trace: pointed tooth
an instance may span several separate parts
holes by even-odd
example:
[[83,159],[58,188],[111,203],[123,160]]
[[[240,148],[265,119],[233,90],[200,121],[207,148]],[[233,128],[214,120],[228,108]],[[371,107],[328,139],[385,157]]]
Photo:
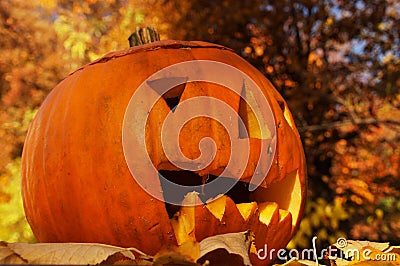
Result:
[[193,232],[194,231],[195,223],[195,206],[203,203],[199,197],[197,192],[191,192],[187,194],[182,202],[182,206],[180,210],[182,218],[183,217],[184,217],[183,221],[184,221],[185,228],[188,233],[189,234]]
[[279,209],[279,205],[274,202],[265,202],[263,203],[259,203],[259,217],[258,226],[254,226],[256,234],[256,238],[253,245],[250,249],[250,256],[251,260],[254,265],[267,265],[271,263],[271,259],[268,254],[267,258],[264,260],[259,260],[257,254],[258,250],[264,248],[266,244],[268,251],[275,249],[276,250],[283,247],[290,239],[292,235],[292,217],[290,212],[283,209]]
[[257,214],[250,217],[250,229],[254,232],[255,236],[255,240],[254,242],[257,249],[263,248],[265,244],[269,243],[268,238],[268,234],[273,230],[274,230],[279,221],[279,208],[277,203],[271,202],[263,202],[258,204]]
[[243,218],[240,213],[234,201],[229,197],[227,197],[226,200],[225,210],[221,223],[220,230],[218,230],[219,235],[220,234],[236,232],[246,231],[247,227],[247,223]]
[[258,207],[259,209],[259,221],[268,226],[268,224],[269,226],[273,220],[275,223],[279,221],[279,207],[277,203],[273,202],[262,202],[264,203],[259,203]]
[[183,217],[181,216],[177,217],[175,217],[170,220],[171,222],[172,227],[174,231],[175,237],[178,245],[180,245],[192,239],[192,238],[186,228],[186,225]]
[[223,195],[224,196],[218,196],[216,197],[218,198],[207,201],[206,209],[207,208],[220,222],[225,212],[226,203],[227,199],[227,196]]
[[202,203],[202,202],[198,195],[199,195],[199,193],[195,191],[194,191],[186,194],[183,200],[181,205],[184,206],[190,206],[201,205]]
[[179,214],[171,219],[171,224],[174,230],[175,236],[179,246],[183,243],[188,241],[195,240],[195,236],[194,232],[195,226],[195,208],[199,206],[193,206],[202,202],[198,196],[198,192],[189,192],[185,197],[182,203],[183,206],[180,209]]
[[281,222],[285,219],[286,219],[288,215],[290,215],[292,214],[288,211],[283,209],[279,209],[279,222]]
[[267,239],[269,239],[269,242],[273,243],[273,247],[272,245],[271,248],[277,248],[286,245],[289,241],[292,236],[292,217],[291,213],[285,210],[280,209],[279,212],[280,215],[279,219],[279,223],[274,226],[275,228],[270,231],[267,236]]
[[207,201],[207,205],[200,209],[196,209],[196,215],[195,213],[196,221],[196,226],[195,230],[196,238],[200,241],[206,237],[211,236],[210,232],[214,232],[213,235],[244,231],[248,228],[246,223],[240,214],[240,213],[232,199],[226,196],[222,196],[214,200]]
[[250,217],[254,214],[257,209],[257,205],[258,206],[256,202],[253,202],[249,203],[241,203],[236,205],[241,215],[245,221],[248,221]]
[[196,239],[199,241],[203,240],[204,238],[212,236],[215,229],[216,228],[220,226],[221,222],[207,209],[206,205],[201,205],[203,206],[197,206],[195,210],[195,221],[196,225],[195,230]]
[[[292,214],[288,211],[283,209],[279,209],[279,225],[278,223],[279,228],[288,228],[287,230],[293,231],[292,218],[293,220]],[[287,229],[282,229],[283,231]]]

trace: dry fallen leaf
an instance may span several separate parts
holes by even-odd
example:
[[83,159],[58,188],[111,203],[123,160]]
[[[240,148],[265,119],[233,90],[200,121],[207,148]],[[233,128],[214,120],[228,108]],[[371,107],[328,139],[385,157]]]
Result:
[[[386,265],[390,266],[395,265],[400,265],[400,255],[393,252],[384,251],[386,252],[384,252],[375,248],[370,246],[366,246],[361,249],[362,254],[364,254],[364,256],[360,256],[360,260],[359,262],[355,261],[351,264],[353,265],[362,266],[373,265],[371,264],[378,265],[376,264],[382,265]],[[362,253],[366,251],[368,252],[364,253]]]
[[9,243],[1,242],[0,255],[0,263],[9,264],[99,264],[106,260],[110,257],[118,253],[124,257],[131,260],[135,260],[135,257],[131,251],[141,253],[140,251],[101,244],[82,243],[40,243],[36,244],[20,243]]
[[362,248],[367,246],[372,247],[378,250],[383,251],[389,247],[390,246],[388,242],[383,243],[377,242],[364,241],[354,240],[347,240],[346,243],[347,244],[343,247],[337,245],[337,243],[336,243],[333,245],[340,249],[345,253],[349,251],[350,250],[361,250]]
[[396,254],[400,254],[400,246],[391,246],[386,250],[385,251],[385,252],[396,253]]
[[377,265],[382,266],[386,265],[391,266],[396,265],[400,265],[400,254],[397,253],[398,247],[390,247],[389,243],[372,242],[368,241],[347,240],[346,245],[342,247],[335,244],[333,245],[342,250],[346,260],[342,258],[336,258],[335,263],[338,266],[344,266],[353,265],[362,266]]
[[207,260],[211,262],[211,265],[251,265],[249,254],[249,249],[251,244],[254,239],[253,234],[249,231],[244,232],[236,233],[231,233],[213,236],[205,239],[200,242],[200,259],[197,261],[203,265]]
[[25,261],[16,254],[8,247],[6,243],[2,242],[0,242],[0,264],[23,264],[28,263]]

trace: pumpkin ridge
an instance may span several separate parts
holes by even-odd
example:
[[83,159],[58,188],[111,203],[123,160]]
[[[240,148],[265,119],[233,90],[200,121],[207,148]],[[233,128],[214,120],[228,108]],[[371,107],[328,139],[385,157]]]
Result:
[[188,41],[166,40],[161,40],[163,41],[158,41],[151,43],[138,46],[131,47],[127,49],[118,51],[111,52],[106,54],[100,58],[93,61],[77,69],[69,74],[68,76],[72,75],[76,72],[80,71],[88,66],[93,65],[100,63],[106,63],[111,60],[128,55],[133,54],[152,51],[162,49],[194,49],[198,48],[203,49],[215,49],[228,51],[232,52],[236,54],[233,49],[217,44],[210,43],[202,41]]

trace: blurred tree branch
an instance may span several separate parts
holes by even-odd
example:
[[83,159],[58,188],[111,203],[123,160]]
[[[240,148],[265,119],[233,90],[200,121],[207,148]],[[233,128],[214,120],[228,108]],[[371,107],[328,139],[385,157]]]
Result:
[[388,119],[382,120],[374,118],[365,118],[363,119],[359,118],[355,120],[345,120],[328,123],[324,124],[316,125],[310,125],[302,126],[298,127],[299,132],[304,133],[302,132],[311,131],[321,131],[351,125],[357,126],[364,125],[377,125],[381,124],[392,125],[400,126],[400,121]]

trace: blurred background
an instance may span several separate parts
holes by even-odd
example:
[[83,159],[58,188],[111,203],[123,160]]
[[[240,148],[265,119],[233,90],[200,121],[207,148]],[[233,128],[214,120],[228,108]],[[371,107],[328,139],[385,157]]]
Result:
[[320,246],[336,242],[337,237],[375,241],[387,241],[400,245],[400,6],[400,0],[169,0],[109,0],[105,1],[89,0],[68,1],[62,0],[0,0],[0,240],[34,242],[34,238],[24,217],[20,192],[20,158],[27,129],[39,106],[51,89],[64,77],[77,68],[111,51],[128,48],[127,39],[137,26],[155,26],[163,39],[198,40],[213,42],[230,47],[261,71],[276,87],[285,98],[293,114],[304,145],[308,164],[309,187],[306,211],[299,231],[288,247],[310,248],[312,236],[317,236]]

